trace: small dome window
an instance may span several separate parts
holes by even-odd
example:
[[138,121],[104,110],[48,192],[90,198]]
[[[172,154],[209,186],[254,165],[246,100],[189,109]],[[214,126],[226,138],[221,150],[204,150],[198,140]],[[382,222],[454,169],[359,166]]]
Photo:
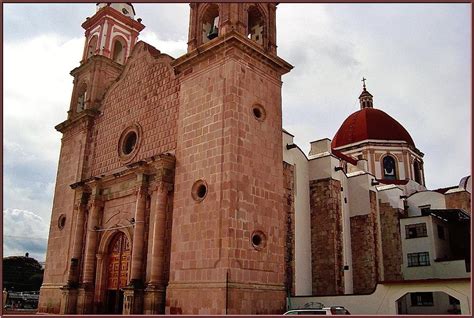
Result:
[[388,155],[383,158],[383,178],[386,179],[395,180],[396,178],[396,162],[394,158],[392,156]]

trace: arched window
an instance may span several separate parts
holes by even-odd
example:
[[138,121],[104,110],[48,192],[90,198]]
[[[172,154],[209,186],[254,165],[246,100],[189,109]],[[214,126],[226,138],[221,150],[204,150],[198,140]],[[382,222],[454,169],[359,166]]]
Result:
[[386,179],[396,179],[396,163],[395,159],[391,156],[388,155],[383,158],[383,178]]
[[114,42],[113,47],[113,51],[112,60],[120,64],[124,64],[125,60],[125,45],[120,39],[116,39]]
[[97,48],[97,43],[98,39],[97,35],[94,35],[91,40],[90,40],[88,45],[86,59],[88,59],[95,54],[95,52]]
[[247,37],[252,40],[261,45],[263,45],[264,29],[264,20],[260,10],[254,5],[248,9],[248,24]]
[[219,7],[215,4],[210,4],[203,16],[202,21],[202,43],[205,43],[217,37],[219,30]]
[[414,177],[416,182],[420,184],[422,184],[421,171],[421,167],[420,163],[416,160],[414,162]]

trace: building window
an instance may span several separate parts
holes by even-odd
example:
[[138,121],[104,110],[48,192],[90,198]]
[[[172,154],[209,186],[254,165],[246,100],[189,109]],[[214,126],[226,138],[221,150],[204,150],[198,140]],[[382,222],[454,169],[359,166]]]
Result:
[[427,266],[431,265],[430,264],[429,257],[429,253],[427,252],[421,252],[419,253],[408,253],[407,256],[408,263],[408,267]]
[[396,179],[396,163],[395,159],[391,156],[385,156],[383,159],[383,178],[386,179]]
[[443,226],[439,225],[437,225],[438,238],[444,240],[445,240],[445,230]]
[[411,305],[414,306],[433,306],[433,293],[431,292],[421,292],[419,293],[411,293]]
[[424,223],[419,223],[415,224],[405,225],[406,235],[406,239],[416,238],[421,237],[427,237],[427,233],[426,224]]

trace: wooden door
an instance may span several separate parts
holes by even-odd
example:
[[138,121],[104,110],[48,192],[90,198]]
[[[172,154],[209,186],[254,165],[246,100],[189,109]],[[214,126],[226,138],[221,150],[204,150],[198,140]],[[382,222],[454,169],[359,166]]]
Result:
[[130,245],[128,240],[124,233],[120,232],[113,239],[110,244],[108,259],[107,286],[107,303],[108,313],[118,314],[122,312],[123,296],[123,291],[120,289],[127,285],[128,279],[128,271],[130,259]]

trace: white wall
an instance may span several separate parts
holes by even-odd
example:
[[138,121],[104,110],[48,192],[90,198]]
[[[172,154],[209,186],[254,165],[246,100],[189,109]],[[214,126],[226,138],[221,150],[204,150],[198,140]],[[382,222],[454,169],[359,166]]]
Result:
[[293,144],[293,137],[283,132],[283,158],[285,162],[294,165],[295,169],[295,196],[294,200],[295,210],[295,291],[296,295],[312,295],[312,279],[311,256],[311,229],[309,189],[309,180],[308,161],[303,153],[297,147],[289,150],[285,149],[287,144]]
[[[407,280],[450,278],[461,278],[470,277],[470,273],[466,273],[465,260],[458,260],[437,262],[434,260],[438,257],[436,253],[437,232],[435,223],[432,216],[420,216],[401,219],[400,222],[400,226],[402,242],[403,263],[402,268],[403,277]],[[418,253],[421,252],[429,252],[430,264],[429,266],[420,266],[408,267],[407,254],[410,253]],[[406,235],[405,226],[411,224],[416,224],[419,223],[426,223],[427,237],[422,237],[406,239]],[[442,251],[447,246],[441,246],[438,250]]]
[[431,205],[431,209],[445,209],[446,205],[445,198],[443,194],[433,191],[421,191],[423,192],[418,192],[408,197],[406,201],[408,206],[408,215],[409,217],[413,216],[417,216],[421,215],[421,211],[419,207],[426,205]]
[[333,296],[311,297],[292,297],[290,301],[292,308],[302,308],[305,303],[314,302],[320,302],[327,306],[343,306],[351,312],[351,314],[393,315],[397,314],[397,306],[396,302],[407,293],[412,292],[444,292],[456,298],[460,301],[461,313],[467,315],[471,315],[471,286],[470,282],[467,278],[466,280],[447,280],[418,282],[406,282],[387,284],[378,284],[374,293],[366,295],[349,295]]

